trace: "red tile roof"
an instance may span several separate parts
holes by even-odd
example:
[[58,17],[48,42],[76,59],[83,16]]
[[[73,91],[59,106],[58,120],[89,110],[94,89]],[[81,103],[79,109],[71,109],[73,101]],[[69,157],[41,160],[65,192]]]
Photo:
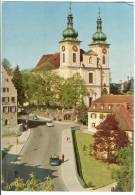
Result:
[[37,64],[33,71],[40,70],[44,69],[45,67],[48,63],[52,65],[54,69],[55,69],[59,68],[60,64],[60,53],[54,53],[56,54],[51,54],[43,55]]
[[[53,53],[55,54],[51,54],[43,55],[39,61],[36,66],[33,70],[33,71],[42,70],[43,70],[48,63],[52,65],[54,69],[58,69],[60,66],[60,53]],[[84,60],[83,59],[83,55],[85,52],[84,50],[80,49],[80,61]]]
[[111,95],[109,96],[103,96],[92,102],[92,104],[90,108],[89,109],[90,112],[96,112],[107,113],[111,113],[113,108],[117,108],[118,106],[123,105],[127,111],[128,110],[131,113],[129,114],[133,114],[133,96],[131,95]]
[[94,101],[93,103],[124,103],[124,102],[128,103],[133,104],[133,95],[105,95],[107,96],[102,96]]
[[[130,114],[125,108],[125,107],[121,105],[117,107],[114,107],[111,115],[115,117],[116,121],[118,121],[118,125],[121,130],[126,131],[133,131],[133,122],[132,118]],[[107,117],[106,119],[95,128],[99,129],[103,129],[108,123]]]
[[115,113],[116,119],[119,123],[119,125],[120,129],[124,130],[129,131],[133,130],[133,120],[131,115],[129,111],[126,109],[125,108],[122,104],[121,106],[117,107],[116,106],[113,110],[114,115]]

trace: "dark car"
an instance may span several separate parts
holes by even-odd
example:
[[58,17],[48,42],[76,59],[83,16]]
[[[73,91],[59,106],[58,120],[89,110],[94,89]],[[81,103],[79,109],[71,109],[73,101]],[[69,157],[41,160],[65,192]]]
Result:
[[52,155],[49,159],[49,164],[52,166],[59,166],[61,163],[61,161],[58,155]]

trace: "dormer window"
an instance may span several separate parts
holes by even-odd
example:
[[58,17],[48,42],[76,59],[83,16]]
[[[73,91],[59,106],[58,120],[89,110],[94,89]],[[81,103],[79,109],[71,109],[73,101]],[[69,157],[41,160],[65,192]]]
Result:
[[112,109],[112,105],[109,105],[108,108],[110,111]]
[[93,109],[97,108],[96,107],[95,103],[93,106]]
[[105,109],[104,108],[104,105],[101,105],[101,110]]

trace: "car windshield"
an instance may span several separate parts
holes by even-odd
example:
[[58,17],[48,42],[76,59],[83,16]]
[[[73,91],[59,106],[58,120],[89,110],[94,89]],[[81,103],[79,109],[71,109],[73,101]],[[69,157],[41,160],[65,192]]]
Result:
[[53,160],[59,160],[59,156],[51,156],[50,159]]

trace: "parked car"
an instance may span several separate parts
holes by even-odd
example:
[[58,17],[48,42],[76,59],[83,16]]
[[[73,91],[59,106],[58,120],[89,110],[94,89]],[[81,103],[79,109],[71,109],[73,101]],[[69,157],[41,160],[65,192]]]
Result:
[[45,124],[49,127],[53,127],[54,125],[55,124],[51,121],[49,121]]
[[34,120],[38,120],[39,119],[37,115],[34,115],[33,118]]
[[59,156],[54,154],[55,155],[52,155],[49,159],[49,164],[52,166],[59,166],[61,164],[61,160],[60,160]]

